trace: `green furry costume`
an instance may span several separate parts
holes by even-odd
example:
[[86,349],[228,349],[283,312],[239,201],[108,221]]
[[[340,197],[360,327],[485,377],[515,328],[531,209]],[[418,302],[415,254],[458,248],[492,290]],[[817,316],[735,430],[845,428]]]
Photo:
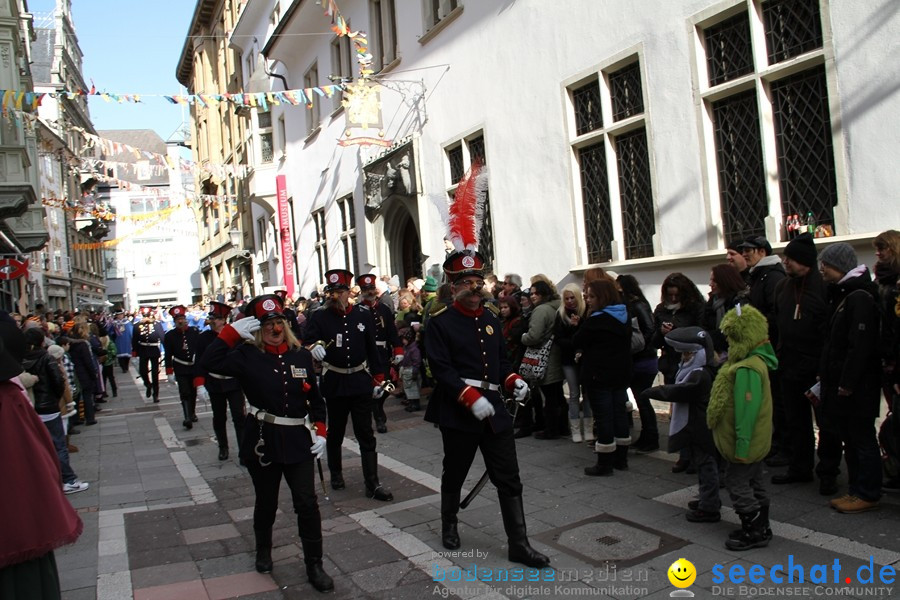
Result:
[[707,411],[707,424],[712,432],[716,446],[724,458],[730,462],[753,463],[763,460],[770,450],[772,431],[772,400],[768,370],[777,368],[778,362],[768,338],[768,327],[766,319],[759,311],[750,306],[740,306],[728,311],[721,321],[720,328],[729,343],[727,360],[720,369],[713,384],[710,401]]

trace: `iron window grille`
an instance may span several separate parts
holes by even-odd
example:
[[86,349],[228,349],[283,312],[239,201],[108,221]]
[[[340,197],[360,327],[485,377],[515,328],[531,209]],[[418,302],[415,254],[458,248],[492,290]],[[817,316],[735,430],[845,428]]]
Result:
[[713,125],[715,134],[717,163],[724,237],[729,240],[757,235],[765,235],[764,221],[769,212],[768,207],[761,150],[762,144],[755,91],[751,90],[719,101],[712,104]]
[[344,252],[345,262],[345,268],[354,273],[358,273],[358,251],[356,243],[356,230],[355,217],[353,206],[352,195],[349,195],[339,200],[338,205],[340,210],[341,222],[341,241]]
[[704,30],[709,86],[715,86],[753,72],[754,68],[748,13],[743,12]]
[[600,89],[597,80],[593,80],[571,91],[576,127],[576,135],[581,135],[602,128],[603,124],[601,108]]
[[457,184],[464,174],[465,170],[464,166],[463,151],[462,146],[459,145],[446,151],[450,169],[450,178],[451,184]]
[[767,45],[768,61],[770,65],[778,63],[823,46],[823,35],[820,15],[819,0],[769,0],[762,3],[762,13]]
[[820,65],[813,68],[782,79],[771,85],[774,120],[778,153],[779,177],[783,214],[805,214],[812,212],[816,223],[834,223],[833,207],[837,204],[837,194],[834,157],[825,70],[824,66]]
[[314,223],[316,232],[316,237],[315,248],[319,270],[319,282],[324,284],[324,275],[329,269],[327,251],[327,241],[325,225],[325,212],[323,208],[312,213]]
[[605,143],[601,142],[577,150],[581,181],[588,260],[590,264],[612,261],[611,245],[613,240],[613,229],[609,193],[605,152]]
[[608,75],[613,121],[619,121],[640,114],[644,112],[640,67],[637,61]]
[[655,232],[655,224],[646,129],[641,128],[616,138],[616,147],[618,163],[621,205],[623,222],[625,252],[626,260],[653,256],[653,236]]
[[[483,211],[483,219],[481,229],[479,233],[479,251],[482,255],[485,261],[485,270],[490,271],[493,269],[494,253],[492,222],[489,191],[486,189]],[[468,139],[467,144],[469,152],[470,161],[481,160],[482,165],[486,165],[486,158],[485,141],[483,135]]]

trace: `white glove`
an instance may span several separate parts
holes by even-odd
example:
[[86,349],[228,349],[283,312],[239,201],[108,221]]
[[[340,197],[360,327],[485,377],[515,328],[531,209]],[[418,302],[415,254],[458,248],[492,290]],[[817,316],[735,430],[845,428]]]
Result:
[[635,403],[629,398],[626,402],[625,406],[626,412],[630,413],[634,411],[636,407]]
[[517,379],[514,384],[513,395],[517,401],[522,401],[526,398],[528,393],[529,387],[526,381],[522,379]]
[[260,329],[261,325],[260,321],[254,317],[246,317],[231,324],[232,328],[243,338],[249,340],[253,340],[254,338],[253,333]]
[[396,365],[400,365],[404,358],[404,354],[400,353],[402,354],[398,354],[393,357],[393,364]]
[[326,438],[319,436],[314,432],[310,431],[312,442],[310,449],[311,454],[317,458],[321,458],[325,451],[326,447]]
[[208,391],[205,387],[205,385],[201,385],[196,388],[197,396],[197,400],[205,403],[209,402],[210,398]]
[[487,399],[482,396],[471,406],[472,414],[479,420],[495,415],[495,411],[493,406]]
[[372,398],[376,399],[380,398],[383,394],[385,390],[382,386],[375,386],[373,389],[373,393]]
[[168,383],[174,385],[176,384],[176,379],[174,374],[168,374],[167,377]]
[[315,344],[311,350],[311,353],[314,359],[321,362],[325,359],[326,355],[326,350],[321,344]]

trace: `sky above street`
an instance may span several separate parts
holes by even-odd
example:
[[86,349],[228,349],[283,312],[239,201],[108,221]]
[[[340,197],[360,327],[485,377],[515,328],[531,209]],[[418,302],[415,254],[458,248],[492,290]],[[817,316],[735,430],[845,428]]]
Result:
[[[119,94],[143,94],[142,103],[108,103],[98,96],[89,98],[90,115],[96,129],[153,129],[164,139],[183,139],[180,130],[189,115],[187,107],[172,104],[160,96],[185,93],[174,76],[197,0],[72,0],[73,21],[83,57],[83,77],[89,89],[92,81],[98,90]],[[34,14],[36,27],[51,27],[53,23],[41,18],[55,10],[56,0],[27,0],[28,10]]]

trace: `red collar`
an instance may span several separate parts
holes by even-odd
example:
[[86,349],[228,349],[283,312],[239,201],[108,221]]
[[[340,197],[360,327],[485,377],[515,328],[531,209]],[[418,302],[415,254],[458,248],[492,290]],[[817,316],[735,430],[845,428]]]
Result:
[[348,305],[345,311],[343,312],[337,309],[334,309],[334,312],[339,315],[348,315],[351,311],[354,305],[352,303],[348,303]]
[[475,311],[470,310],[466,308],[456,301],[453,302],[453,307],[461,313],[466,316],[473,317],[477,317],[481,316],[484,311],[483,306],[479,306]]
[[264,344],[264,349],[267,353],[280,355],[286,353],[289,348],[286,342],[276,346]]

